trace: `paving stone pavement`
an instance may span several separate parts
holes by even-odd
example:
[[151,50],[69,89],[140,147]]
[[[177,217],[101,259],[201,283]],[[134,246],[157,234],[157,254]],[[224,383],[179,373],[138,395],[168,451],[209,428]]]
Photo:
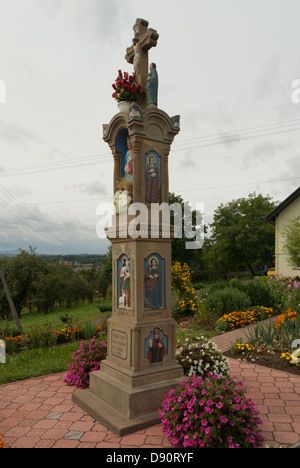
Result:
[[[72,402],[72,394],[75,390],[64,382],[65,373],[50,375],[21,381],[0,386],[0,430],[5,446],[9,448],[147,448],[155,449],[170,448],[170,444],[164,435],[160,424],[120,437],[111,432],[99,422],[95,420]],[[229,359],[231,374],[241,381],[247,392],[247,396],[252,399],[259,411],[263,421],[264,445],[271,445],[275,447],[291,447],[300,443],[300,376],[233,359]],[[237,330],[212,339],[222,351],[226,351],[234,340],[243,335],[243,331]]]

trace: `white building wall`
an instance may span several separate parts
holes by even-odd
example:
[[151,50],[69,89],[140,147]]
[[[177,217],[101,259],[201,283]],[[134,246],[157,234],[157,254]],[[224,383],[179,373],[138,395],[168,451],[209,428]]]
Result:
[[280,213],[276,219],[276,240],[275,244],[276,264],[276,273],[282,276],[291,276],[293,277],[299,275],[300,277],[300,265],[295,266],[290,265],[287,254],[284,250],[285,238],[283,235],[283,233],[289,221],[294,219],[300,215],[300,197],[299,197],[287,207]]

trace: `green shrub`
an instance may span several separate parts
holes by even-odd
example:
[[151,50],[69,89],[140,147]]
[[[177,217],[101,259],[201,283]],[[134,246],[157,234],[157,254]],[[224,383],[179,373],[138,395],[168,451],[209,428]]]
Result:
[[212,314],[217,318],[221,317],[222,315],[230,313],[236,310],[242,310],[249,307],[251,304],[250,298],[243,292],[235,288],[226,287],[222,289],[218,289],[214,291],[209,293],[206,299],[205,306],[211,314]]
[[83,339],[87,340],[91,339],[97,335],[98,333],[98,328],[97,323],[87,322],[81,328],[80,335]]
[[195,282],[197,283],[193,283],[193,286],[195,290],[204,289],[205,287],[205,285],[204,284],[200,282]]
[[2,331],[1,329],[0,332],[0,339],[3,338],[9,337],[11,338],[20,335],[20,332],[14,324],[12,325],[9,323],[7,323]]
[[43,327],[34,326],[30,328],[29,332],[23,337],[21,346],[23,350],[36,349],[45,347],[49,348],[56,345],[57,338],[51,324],[46,322]]
[[232,278],[229,282],[228,286],[232,287],[233,288],[238,289],[244,292],[245,292],[246,286],[246,284],[245,283],[240,281],[240,280],[236,278]]
[[64,323],[65,323],[71,326],[73,321],[73,315],[68,311],[67,310],[63,316],[60,316],[60,320]]
[[267,307],[274,307],[274,299],[271,293],[270,289],[265,283],[260,281],[259,279],[255,279],[247,283],[239,281],[239,280],[235,278],[230,280],[229,285],[231,287],[239,290],[245,293],[250,298],[251,306],[255,304],[261,304]]
[[274,301],[270,292],[268,288],[263,284],[256,280],[255,281],[248,284],[245,292],[249,297],[251,301],[251,304],[262,304],[266,307],[273,307],[274,303]]
[[229,287],[229,281],[225,280],[216,280],[211,286],[209,290],[209,293],[212,293],[218,290],[225,289],[223,288]]
[[112,309],[112,304],[110,303],[100,303],[102,304],[97,304],[97,307],[101,313],[102,312],[111,311]]

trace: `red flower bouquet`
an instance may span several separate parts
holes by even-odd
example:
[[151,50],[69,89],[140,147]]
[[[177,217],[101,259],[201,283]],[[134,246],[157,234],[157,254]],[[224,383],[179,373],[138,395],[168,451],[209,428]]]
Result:
[[122,73],[119,69],[118,75],[115,82],[112,86],[114,90],[112,97],[118,101],[116,102],[124,101],[128,101],[132,102],[137,100],[137,97],[141,94],[145,94],[145,89],[143,89],[141,85],[136,83],[133,76],[126,72]]

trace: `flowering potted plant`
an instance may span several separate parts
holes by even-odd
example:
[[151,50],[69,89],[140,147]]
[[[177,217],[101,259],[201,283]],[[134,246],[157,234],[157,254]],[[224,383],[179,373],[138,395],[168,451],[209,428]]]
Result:
[[259,417],[259,413],[251,400],[246,398],[246,394],[240,383],[231,377],[221,377],[217,375],[207,374],[206,378],[201,378],[197,375],[187,378],[175,388],[171,389],[162,404],[162,409],[159,409],[159,416],[161,420],[164,434],[170,441],[173,447],[182,448],[192,447],[199,448],[256,448],[262,445],[263,436],[260,427],[262,421]]
[[114,196],[114,206],[113,208],[114,214],[119,214],[119,213],[127,211],[129,206],[133,201],[132,194],[133,196],[132,189],[132,181],[128,180],[124,177],[125,178],[122,178],[118,181],[116,186],[118,190],[116,192]]
[[115,214],[121,213],[126,211],[128,210],[128,206],[132,203],[132,198],[127,191],[128,190],[119,190],[115,193],[114,198],[114,205],[113,209]]
[[90,343],[85,341],[81,341],[79,349],[72,354],[73,361],[69,363],[69,370],[64,381],[69,385],[73,385],[77,388],[88,388],[90,381],[90,373],[100,370],[101,365],[101,361],[105,359],[107,354],[107,344],[103,341],[99,342],[98,343],[94,336]]
[[145,90],[140,84],[136,83],[134,75],[129,75],[129,73],[118,70],[118,75],[115,81],[112,85],[114,92],[112,96],[118,103],[125,102],[129,104],[137,100],[139,95],[145,94]]
[[207,377],[207,375],[212,373],[224,377],[229,377],[230,369],[227,359],[212,341],[203,336],[195,338],[198,341],[194,342],[188,338],[185,341],[181,346],[180,352],[176,354],[176,361],[182,366],[185,375],[190,376],[197,375],[203,378]]

